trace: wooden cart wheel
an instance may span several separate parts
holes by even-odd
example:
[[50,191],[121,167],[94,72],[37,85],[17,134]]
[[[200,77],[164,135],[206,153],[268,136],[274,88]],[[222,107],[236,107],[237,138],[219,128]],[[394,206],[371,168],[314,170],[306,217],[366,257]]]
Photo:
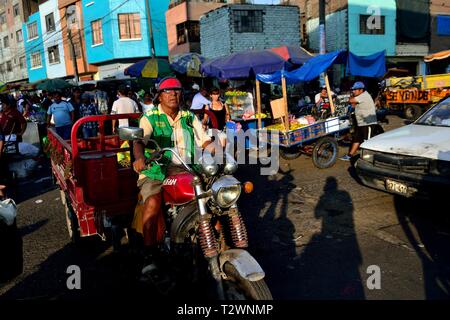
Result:
[[335,138],[327,136],[318,140],[313,150],[312,156],[312,160],[315,166],[321,169],[328,168],[334,165],[337,159],[338,151],[338,144]]
[[280,147],[279,152],[280,156],[284,159],[287,160],[293,160],[297,158],[301,155],[301,151],[299,147],[292,147],[288,148]]

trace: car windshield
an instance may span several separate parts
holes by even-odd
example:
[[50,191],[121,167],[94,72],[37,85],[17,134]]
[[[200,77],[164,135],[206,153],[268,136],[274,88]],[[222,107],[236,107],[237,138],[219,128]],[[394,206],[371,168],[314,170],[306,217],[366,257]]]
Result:
[[421,125],[440,126],[450,127],[450,97],[441,102],[431,109],[420,118],[416,123]]

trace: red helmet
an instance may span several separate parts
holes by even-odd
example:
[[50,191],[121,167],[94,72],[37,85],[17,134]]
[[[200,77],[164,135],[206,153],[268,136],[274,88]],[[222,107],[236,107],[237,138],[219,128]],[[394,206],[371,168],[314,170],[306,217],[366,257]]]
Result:
[[157,86],[157,91],[159,92],[166,89],[182,89],[182,85],[180,81],[177,78],[173,77],[167,77],[163,79],[162,79]]

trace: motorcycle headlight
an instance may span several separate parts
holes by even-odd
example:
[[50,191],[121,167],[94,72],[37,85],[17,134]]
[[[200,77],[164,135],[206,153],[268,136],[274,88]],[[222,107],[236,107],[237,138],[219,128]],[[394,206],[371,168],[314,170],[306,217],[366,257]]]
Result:
[[235,178],[231,176],[224,176],[216,181],[211,188],[214,200],[220,207],[225,208],[231,207],[232,205],[236,203],[241,193],[241,185],[239,181]]
[[202,158],[200,162],[202,167],[202,171],[209,177],[211,177],[217,174],[219,168],[217,164],[214,160],[213,158],[208,159],[206,158]]
[[226,155],[225,161],[226,161],[224,168],[224,172],[226,175],[230,175],[236,172],[238,167],[238,165],[236,161],[231,155],[227,154]]
[[373,163],[374,157],[375,152],[367,149],[363,149],[362,152],[361,159],[365,161]]

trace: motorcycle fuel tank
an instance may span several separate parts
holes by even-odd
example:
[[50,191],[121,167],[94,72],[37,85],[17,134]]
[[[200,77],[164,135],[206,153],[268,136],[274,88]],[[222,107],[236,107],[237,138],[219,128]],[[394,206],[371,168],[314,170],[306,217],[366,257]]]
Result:
[[178,205],[184,204],[190,201],[194,198],[195,194],[194,188],[192,185],[193,178],[194,178],[192,174],[186,172],[170,176],[167,177],[163,182],[162,186],[164,202],[167,204]]

